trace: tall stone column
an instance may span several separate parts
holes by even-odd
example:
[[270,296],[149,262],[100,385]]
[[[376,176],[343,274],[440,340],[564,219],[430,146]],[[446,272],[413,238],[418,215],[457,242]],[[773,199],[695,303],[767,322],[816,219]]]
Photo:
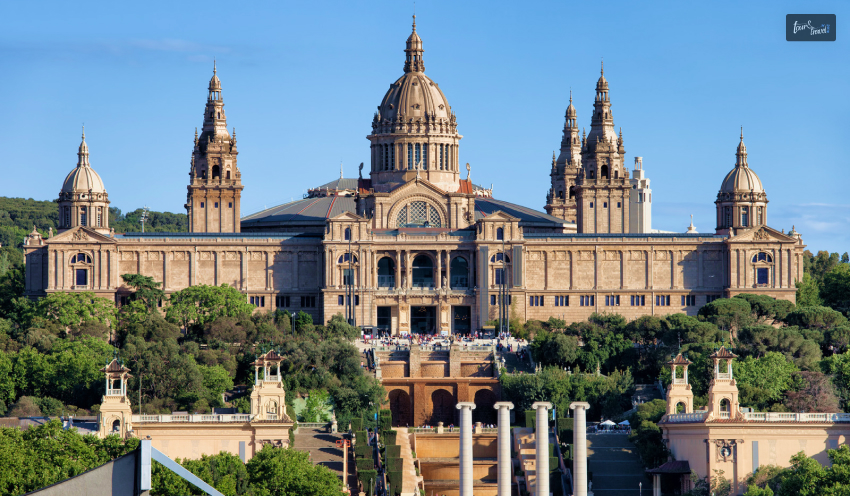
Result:
[[511,496],[511,479],[512,467],[510,439],[510,410],[514,408],[513,402],[498,402],[493,406],[498,412],[498,449],[497,453],[498,475],[498,491],[497,496]]
[[459,402],[456,407],[460,410],[460,496],[473,496],[473,464],[472,441],[472,410],[476,408],[475,404],[471,402]]
[[536,410],[536,471],[535,496],[549,496],[549,443],[548,412],[552,407],[551,402],[536,402],[532,405],[532,409]]
[[590,405],[586,402],[574,402],[569,407],[574,410],[573,430],[574,434],[573,487],[573,492],[574,496],[588,496],[587,466],[587,449],[586,426],[586,412]]

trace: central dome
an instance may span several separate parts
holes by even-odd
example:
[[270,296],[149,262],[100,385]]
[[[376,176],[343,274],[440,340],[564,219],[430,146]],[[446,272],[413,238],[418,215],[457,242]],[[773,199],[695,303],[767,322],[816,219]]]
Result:
[[451,110],[446,98],[439,86],[422,72],[408,72],[391,85],[384,97],[379,107],[379,119],[393,121],[400,119],[406,122],[421,120],[427,117],[428,120],[437,119],[449,119]]
[[104,184],[98,173],[89,165],[89,151],[84,134],[78,152],[78,165],[67,176],[64,182],[60,193],[106,193]]

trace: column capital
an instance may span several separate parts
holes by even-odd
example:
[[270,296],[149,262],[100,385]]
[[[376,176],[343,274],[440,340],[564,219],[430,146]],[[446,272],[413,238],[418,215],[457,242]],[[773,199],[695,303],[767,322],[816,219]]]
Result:
[[468,408],[473,411],[476,407],[475,403],[471,402],[458,402],[456,406],[457,410],[463,410],[464,408]]
[[586,410],[590,408],[590,404],[586,402],[574,402],[570,404],[570,409],[584,409]]
[[543,408],[548,410],[553,408],[551,407],[553,407],[552,403],[548,402],[536,402],[532,404],[532,409],[537,410]]
[[514,404],[512,402],[500,401],[501,402],[496,402],[494,405],[494,409],[499,410],[503,408],[507,408],[507,409],[511,410],[514,408]]

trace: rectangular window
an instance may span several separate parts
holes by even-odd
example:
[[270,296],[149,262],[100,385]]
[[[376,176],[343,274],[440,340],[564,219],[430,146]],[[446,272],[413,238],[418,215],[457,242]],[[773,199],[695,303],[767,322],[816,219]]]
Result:
[[529,298],[530,306],[543,306],[545,305],[543,296],[530,296]]
[[444,145],[440,143],[439,148],[439,166],[440,170],[443,170],[444,166]]
[[88,286],[87,277],[87,269],[76,269],[75,278],[76,283],[74,284],[77,286]]
[[580,296],[580,306],[594,306],[594,296],[592,295],[589,295],[585,296]]
[[200,208],[204,208],[205,207],[205,203],[203,202],[200,203]]
[[275,297],[275,303],[277,308],[286,308],[290,307],[290,296],[287,296],[279,295]]
[[344,305],[344,298],[346,298],[342,295],[339,295],[338,298],[338,305],[340,306]]
[[412,143],[408,143],[407,148],[407,167],[405,167],[409,170],[413,170],[414,163],[413,160],[413,145]]
[[215,202],[214,204],[214,208],[216,208],[217,209],[219,205],[218,202]]
[[87,211],[86,207],[81,207],[80,212],[81,212],[80,217],[80,225],[83,226],[87,226]]
[[569,296],[567,295],[558,295],[560,296],[555,296],[555,306],[569,306]]
[[229,202],[228,204],[228,208],[233,208],[233,206],[232,202]]
[[354,300],[355,298],[355,306],[358,306],[359,304],[359,295],[355,295]]
[[354,275],[354,269],[344,269],[343,272],[343,284],[346,285],[353,285]]
[[621,202],[617,202],[617,208],[621,208]]
[[495,284],[497,285],[501,285],[506,283],[506,281],[504,275],[504,268],[498,268],[496,269],[495,270]]
[[607,295],[605,304],[607,306],[619,306],[620,302],[620,300],[619,295]]
[[608,208],[607,203],[608,202],[603,202],[603,208]]
[[66,227],[70,227],[70,209],[69,207],[65,207],[65,223],[64,223]]
[[97,212],[97,227],[102,227],[102,208],[100,207],[98,207]]
[[741,210],[741,223],[743,227],[747,227],[749,224],[749,207],[742,207]]
[[769,268],[757,268],[756,271],[757,280],[757,284],[769,284]]
[[429,145],[427,144],[423,144],[422,157],[422,167],[425,171],[429,168],[428,157],[428,151]]
[[497,296],[495,295],[490,295],[490,304],[494,306],[496,305],[497,300]]
[[710,303],[722,297],[721,295],[707,295],[706,298],[706,302],[709,303]]
[[315,308],[316,306],[316,297],[314,296],[301,296],[301,307],[304,308]]
[[631,306],[645,306],[645,295],[632,295],[631,298]]
[[656,306],[670,306],[670,296],[668,295],[656,295]]
[[592,208],[593,208],[593,202],[590,202],[589,207]]
[[421,166],[421,146],[419,143],[415,144],[415,168],[420,168]]

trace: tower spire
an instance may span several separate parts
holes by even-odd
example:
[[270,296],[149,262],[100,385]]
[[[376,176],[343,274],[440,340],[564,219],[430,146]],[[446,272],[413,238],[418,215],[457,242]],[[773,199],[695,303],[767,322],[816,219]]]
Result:
[[416,31],[416,16],[414,12],[412,27],[412,32],[406,42],[406,50],[405,48],[406,57],[404,71],[405,73],[412,72],[424,72],[424,62],[422,56],[424,51],[422,47],[422,40]]
[[736,155],[736,167],[748,167],[747,158],[747,150],[743,140],[743,127],[741,126],[740,142],[737,148]]

